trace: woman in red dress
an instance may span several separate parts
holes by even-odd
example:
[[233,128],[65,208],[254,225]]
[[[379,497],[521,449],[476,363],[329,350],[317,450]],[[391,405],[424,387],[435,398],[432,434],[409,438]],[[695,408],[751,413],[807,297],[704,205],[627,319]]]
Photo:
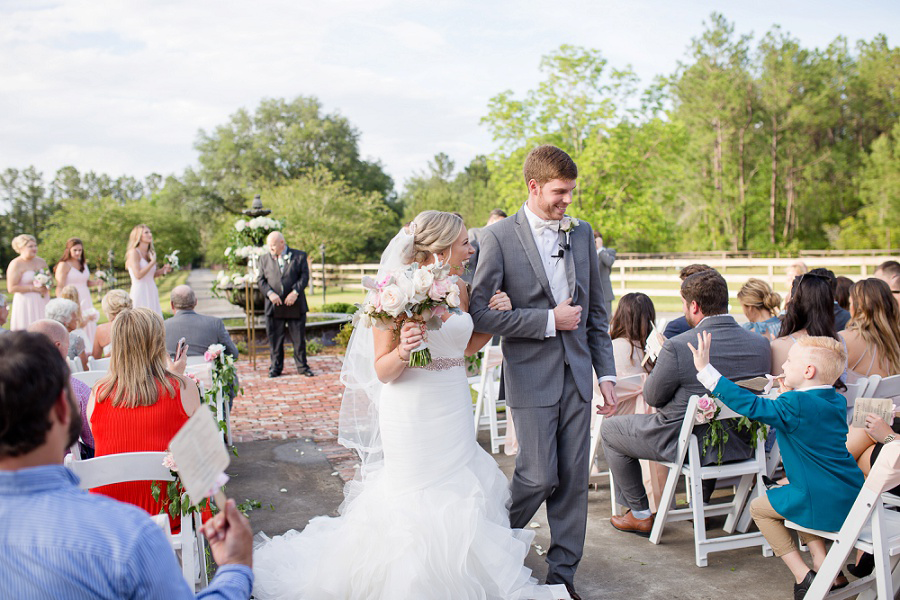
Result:
[[[87,411],[95,441],[95,456],[134,452],[165,452],[172,438],[200,405],[199,391],[196,384],[182,375],[186,361],[186,347],[182,351],[174,364],[165,352],[165,333],[162,318],[149,309],[139,308],[122,310],[111,326],[112,350],[109,373],[94,386]],[[165,492],[156,502],[151,495],[151,481],[119,483],[91,490],[140,507],[152,514],[159,514],[165,505]],[[181,520],[172,519],[173,532],[178,529]]]

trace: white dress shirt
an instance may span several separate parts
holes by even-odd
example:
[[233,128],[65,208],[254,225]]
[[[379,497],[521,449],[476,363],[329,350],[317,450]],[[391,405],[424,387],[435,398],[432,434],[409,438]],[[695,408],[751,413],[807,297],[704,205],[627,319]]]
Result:
[[[564,259],[551,257],[557,252],[559,243],[559,233],[549,229],[544,229],[539,233],[534,227],[543,220],[532,212],[526,204],[523,209],[528,221],[532,235],[541,258],[554,299],[558,306],[569,297],[568,283]],[[548,320],[545,332],[545,337],[555,337],[556,333],[554,314],[552,308],[548,312]]]

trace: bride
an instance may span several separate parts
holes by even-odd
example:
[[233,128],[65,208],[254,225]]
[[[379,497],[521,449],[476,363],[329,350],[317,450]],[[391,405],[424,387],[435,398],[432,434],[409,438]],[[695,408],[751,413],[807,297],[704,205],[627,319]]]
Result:
[[[375,600],[569,598],[564,586],[539,586],[523,563],[535,533],[510,529],[507,510],[508,482],[492,457],[480,448],[475,438],[471,397],[465,374],[465,356],[473,354],[489,341],[491,335],[473,332],[466,288],[460,285],[461,314],[445,315],[442,327],[424,334],[416,323],[404,323],[398,340],[392,332],[356,327],[352,336],[340,378],[346,387],[341,410],[340,443],[359,452],[362,462],[358,477],[347,484],[339,517],[314,517],[302,532],[293,531],[261,542],[254,550],[255,597],[262,599],[355,599]],[[473,251],[461,218],[446,212],[425,211],[394,237],[382,256],[378,278],[413,262],[427,264],[439,259],[458,273]],[[409,353],[426,340],[434,361],[425,368],[408,367]],[[491,299],[491,309],[510,310],[507,295],[498,293]]]

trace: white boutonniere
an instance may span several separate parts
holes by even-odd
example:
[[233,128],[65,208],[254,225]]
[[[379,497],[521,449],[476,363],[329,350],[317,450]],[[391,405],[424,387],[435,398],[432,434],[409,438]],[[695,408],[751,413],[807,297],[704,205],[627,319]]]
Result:
[[566,234],[566,245],[569,246],[569,241],[570,235],[574,228],[580,225],[580,221],[576,218],[565,215],[560,221],[559,230]]

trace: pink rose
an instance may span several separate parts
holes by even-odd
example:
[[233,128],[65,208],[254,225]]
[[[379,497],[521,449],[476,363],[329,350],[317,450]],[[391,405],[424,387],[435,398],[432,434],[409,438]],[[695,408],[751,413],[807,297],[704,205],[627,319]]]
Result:
[[439,280],[435,280],[428,292],[428,296],[433,300],[438,302],[444,299],[449,290],[449,284],[444,278]]

